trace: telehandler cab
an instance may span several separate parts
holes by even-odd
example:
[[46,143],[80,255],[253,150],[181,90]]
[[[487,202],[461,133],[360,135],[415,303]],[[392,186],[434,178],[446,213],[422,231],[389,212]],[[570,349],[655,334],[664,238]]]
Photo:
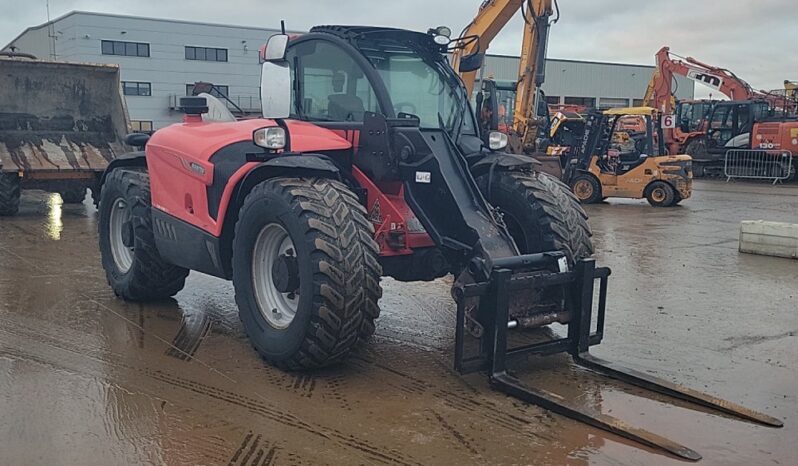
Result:
[[[695,451],[607,416],[565,402],[554,394],[528,387],[509,374],[504,364],[511,355],[569,352],[579,364],[635,384],[767,425],[781,425],[778,419],[591,357],[587,348],[602,341],[609,269],[596,267],[586,214],[566,185],[536,170],[532,159],[499,151],[507,140],[498,133],[481,137],[463,85],[444,55],[449,44],[445,27],[423,33],[376,27],[321,26],[302,36],[274,35],[261,51],[263,118],[220,122],[203,119],[212,96],[183,98],[184,121],[132,141],[143,150],[114,161],[105,173],[99,212],[99,243],[109,284],[120,298],[137,301],[164,298],[179,292],[190,269],[232,280],[243,326],[257,351],[272,364],[285,369],[312,369],[340,361],[374,332],[383,273],[401,280],[429,280],[451,273],[458,277],[452,290],[457,304],[455,367],[462,372],[488,370],[491,384],[505,393],[692,461],[701,457]],[[553,322],[567,324],[567,337],[522,347],[508,347],[508,329],[537,327]],[[480,342],[479,351],[469,355],[470,334]],[[464,59],[461,68],[479,67],[479,60]],[[591,332],[591,317],[597,318],[598,327]]]

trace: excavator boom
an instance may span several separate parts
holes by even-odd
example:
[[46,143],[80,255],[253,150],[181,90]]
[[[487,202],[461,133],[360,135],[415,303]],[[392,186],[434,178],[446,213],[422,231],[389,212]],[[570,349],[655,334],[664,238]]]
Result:
[[[516,97],[513,112],[513,131],[522,139],[522,147],[528,147],[534,144],[539,121],[536,110],[539,92],[545,78],[545,62],[549,25],[558,19],[555,14],[556,0],[484,0],[476,16],[460,35],[460,47],[453,52],[452,63],[454,69],[459,71],[459,66],[464,57],[474,54],[484,54],[493,40],[519,9],[525,20],[518,76],[516,87]],[[459,73],[470,96],[473,91],[477,70]]]

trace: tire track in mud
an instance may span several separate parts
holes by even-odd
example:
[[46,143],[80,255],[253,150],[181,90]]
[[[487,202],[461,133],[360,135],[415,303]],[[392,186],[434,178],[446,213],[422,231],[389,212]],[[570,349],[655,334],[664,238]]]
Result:
[[[539,442],[541,438],[527,429],[535,418],[546,418],[545,414],[537,413],[528,419],[509,412],[491,400],[473,398],[482,394],[468,385],[468,391],[462,387],[467,384],[458,376],[453,375],[462,385],[453,388],[443,388],[412,376],[402,371],[389,366],[364,359],[360,360],[390,375],[391,385],[408,394],[415,396],[431,394],[433,398],[443,402],[449,408],[473,415],[477,415],[509,430]],[[394,451],[384,454],[378,448],[375,452],[367,445],[361,445],[345,436],[343,440],[338,436],[339,441],[346,440],[346,444],[355,449],[360,450],[365,454],[371,452],[381,461],[402,463],[397,459],[402,458],[401,453]],[[414,356],[420,355],[425,359],[431,360],[433,366],[440,367],[439,348],[424,348],[423,352],[413,351]],[[285,378],[290,376],[281,372],[277,374],[273,371],[266,371],[271,383],[276,383],[278,378],[284,381],[278,385],[283,385]],[[396,359],[394,355],[385,355],[386,348],[373,352],[382,360]],[[91,300],[99,305],[108,309],[129,324],[134,325],[129,319],[95,300]],[[242,407],[257,413],[260,404],[257,400],[249,399],[256,403],[247,407],[246,402]],[[229,377],[208,365],[211,372],[216,372],[232,381]],[[526,411],[525,407],[516,406],[516,411]],[[413,343],[400,340],[401,343],[413,345]],[[301,429],[307,429],[307,426],[294,426]],[[418,365],[418,361],[413,361],[413,365]],[[344,395],[341,400],[346,400]],[[431,364],[423,364],[427,367]],[[347,409],[351,410],[347,403]]]
[[261,443],[263,435],[259,434],[255,435],[252,431],[248,431],[237,450],[229,461],[227,466],[270,466],[275,460],[279,449],[276,445],[272,445],[268,442]]
[[474,448],[473,445],[474,440],[469,438],[450,424],[443,416],[434,410],[430,410],[430,411],[439,424],[455,439],[458,444],[466,449],[474,456],[481,457],[481,452]]
[[[260,416],[282,425],[289,426],[307,433],[352,449],[373,461],[385,464],[410,465],[421,464],[395,449],[374,445],[351,434],[345,433],[336,429],[312,424],[304,421],[295,415],[278,409],[263,401],[223,389],[161,371],[134,366],[124,361],[123,356],[106,348],[86,347],[84,339],[79,339],[80,343],[67,343],[63,338],[67,336],[63,331],[57,338],[42,333],[42,325],[32,328],[25,326],[18,321],[3,320],[0,331],[38,342],[56,349],[67,351],[82,357],[87,357],[106,364],[110,363],[120,368],[139,373],[162,383],[243,408],[249,412]],[[53,362],[44,362],[48,365],[54,366]]]
[[[190,313],[182,316],[179,328],[172,341],[170,346],[166,351],[166,355],[188,362],[192,360],[201,343],[211,331],[212,321],[210,317],[204,313]],[[139,323],[143,328],[143,322]]]
[[[457,380],[458,386],[442,387],[423,380],[408,373],[372,359],[356,356],[349,360],[365,370],[374,369],[387,373],[388,377],[383,379],[388,384],[406,393],[433,397],[455,411],[467,413],[472,416],[478,416],[506,429],[539,442],[540,438],[536,433],[528,431],[528,427],[535,423],[548,424],[547,419],[551,419],[545,412],[531,405],[515,405],[517,413],[509,411],[498,403],[484,397],[485,393],[468,385],[462,377],[445,368],[440,368],[441,372],[451,373],[453,380]],[[438,356],[425,352],[417,352],[413,354],[427,360],[421,363],[417,360],[410,366],[405,363],[404,367],[426,368],[439,366]],[[382,360],[390,360],[392,355],[381,355],[386,349],[372,351]],[[530,410],[534,410],[532,416],[525,413]]]

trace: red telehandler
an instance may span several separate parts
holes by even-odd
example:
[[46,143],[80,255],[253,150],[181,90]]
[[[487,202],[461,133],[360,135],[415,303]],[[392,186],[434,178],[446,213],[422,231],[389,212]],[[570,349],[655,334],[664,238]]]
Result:
[[[445,58],[451,43],[443,27],[424,33],[378,27],[320,26],[301,36],[273,35],[261,51],[263,119],[215,121],[207,116],[214,97],[183,97],[184,122],[126,140],[142,150],[114,160],[104,174],[99,211],[99,245],[108,281],[118,297],[134,301],[161,299],[178,293],[191,269],[232,280],[243,326],[257,351],[272,364],[287,370],[312,369],[340,362],[375,331],[382,274],[406,281],[430,280],[450,273],[457,277],[452,290],[457,305],[454,367],[461,372],[487,370],[492,386],[514,397],[691,461],[701,458],[694,450],[520,382],[507,371],[507,359],[519,355],[569,353],[577,364],[618,379],[764,425],[781,426],[780,420],[594,357],[587,350],[603,340],[609,269],[595,266],[588,218],[569,188],[551,176],[537,172],[530,157],[502,152],[506,139],[490,135],[482,140],[464,85]],[[548,341],[520,346],[509,343],[509,334],[555,322],[568,326],[567,335]],[[478,69],[480,58],[463,59],[460,70]]]
[[[665,129],[665,142],[671,154],[687,153],[693,157],[694,176],[703,176],[705,172],[722,170],[724,157],[728,149],[757,149],[789,151],[793,156],[798,154],[798,121],[795,116],[798,105],[798,100],[785,91],[780,93],[754,90],[748,83],[727,69],[709,65],[691,57],[680,57],[670,52],[669,47],[663,47],[656,54],[656,69],[648,85],[643,105],[657,108],[667,115],[673,115],[675,122],[674,127]],[[683,76],[719,92],[728,97],[731,101],[692,100],[676,101],[675,96],[675,76]]]

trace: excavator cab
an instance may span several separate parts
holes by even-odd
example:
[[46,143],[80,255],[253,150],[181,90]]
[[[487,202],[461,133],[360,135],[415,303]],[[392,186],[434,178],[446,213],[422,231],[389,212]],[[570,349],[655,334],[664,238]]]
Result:
[[[582,134],[578,136],[581,144],[573,149],[567,158],[566,180],[582,203],[594,203],[610,197],[639,199],[646,198],[651,205],[659,207],[673,206],[691,196],[692,176],[692,158],[688,155],[669,155],[666,150],[660,122],[661,115],[656,109],[648,107],[619,108],[602,111],[594,110],[589,113]],[[627,124],[631,117],[644,123],[644,132],[632,131]]]

